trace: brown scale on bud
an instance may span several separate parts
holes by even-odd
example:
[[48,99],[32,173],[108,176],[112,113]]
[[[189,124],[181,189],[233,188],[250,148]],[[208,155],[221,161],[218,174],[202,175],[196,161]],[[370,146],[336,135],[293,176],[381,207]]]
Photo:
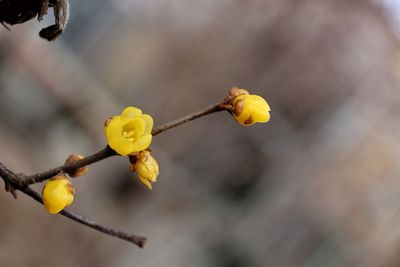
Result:
[[236,106],[235,104],[232,112],[235,116],[239,116],[242,112],[243,110],[244,104],[243,100],[239,100],[238,102],[237,100]]
[[250,125],[254,123],[254,121],[251,115],[249,118],[244,121],[245,126],[246,125]]
[[[88,171],[88,166],[85,166],[77,169],[73,169],[66,172],[72,178],[85,175]],[[80,160],[84,158],[85,157],[79,154],[71,154],[67,159],[65,163],[69,165],[73,164]]]
[[236,87],[232,87],[229,91],[225,98],[224,99],[224,103],[232,105],[233,100],[238,96],[243,95],[247,95],[250,93],[247,90]]
[[66,187],[68,192],[74,195],[75,194],[75,190],[73,186],[71,185],[73,184],[67,184]]
[[113,117],[111,117],[107,119],[104,124],[104,127],[107,127],[111,121]]
[[61,171],[60,173],[55,176],[50,179],[52,180],[58,180],[67,179],[67,178],[64,172]]
[[250,93],[247,90],[236,87],[234,87],[230,89],[228,95],[230,95],[234,97],[241,95],[247,95]]
[[239,114],[240,114],[243,108],[243,104],[239,105],[233,103],[235,98],[241,95],[248,95],[249,93],[247,90],[236,87],[232,87],[229,91],[227,95],[225,96],[223,104],[221,106],[232,114],[238,115]]

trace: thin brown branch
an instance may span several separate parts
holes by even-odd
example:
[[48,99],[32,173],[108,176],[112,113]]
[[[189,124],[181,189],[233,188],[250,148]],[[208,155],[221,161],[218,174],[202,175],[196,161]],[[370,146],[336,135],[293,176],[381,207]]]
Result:
[[[95,222],[77,214],[75,214],[66,210],[62,210],[60,214],[72,220],[89,227],[111,236],[113,236],[129,242],[135,244],[141,248],[145,245],[146,239],[145,237],[139,236],[133,234],[129,234],[122,231],[117,230],[110,228]],[[28,195],[40,203],[43,203],[40,195],[28,186],[20,189],[19,190]]]
[[[136,245],[142,248],[145,245],[146,239],[145,237],[130,234],[104,226],[81,216],[65,210],[60,212],[60,214],[72,220],[96,230],[111,236],[127,241]],[[24,186],[20,187],[15,182],[19,180],[18,176],[12,172],[2,164],[0,162],[0,177],[5,181],[6,186],[14,188],[11,190],[18,190],[29,196],[38,202],[43,204],[42,197],[38,193],[28,186]]]
[[226,110],[222,103],[217,103],[204,108],[202,110],[192,113],[188,115],[172,121],[153,129],[152,133],[153,137],[163,132],[188,122],[204,116],[207,115],[217,112],[221,111]]
[[79,160],[72,164],[65,164],[61,166],[54,168],[44,172],[31,175],[27,176],[20,175],[19,186],[23,186],[41,182],[47,180],[56,175],[61,171],[65,172],[69,172],[80,168],[94,163],[105,159],[109,157],[117,155],[115,151],[114,151],[108,146],[94,154],[88,156],[80,160]]
[[[27,176],[23,174],[15,174],[7,168],[0,162],[0,176],[4,181],[5,185],[5,189],[9,192],[16,198],[16,189],[24,193],[43,205],[43,200],[39,194],[29,187],[30,184],[42,182],[56,175],[61,172],[70,172],[118,154],[107,145],[105,148],[94,154],[88,156],[71,164],[65,164],[47,171]],[[89,227],[104,233],[130,242],[140,247],[144,246],[146,239],[145,237],[138,236],[113,229],[89,220],[79,215],[64,210],[60,212],[60,214],[70,219]],[[226,110],[222,102],[217,104],[211,105],[197,112],[195,112],[181,118],[172,121],[153,129],[152,134],[154,136],[173,128],[188,122],[207,115],[221,111]]]
[[[94,163],[105,159],[109,157],[117,155],[108,145],[107,147],[100,151],[92,155],[90,155],[72,164],[65,164],[61,166],[54,168],[44,172],[35,174],[29,176],[19,175],[20,179],[16,181],[20,187],[36,183],[42,182],[51,178],[56,175],[60,172],[63,171],[68,173],[69,172]],[[155,136],[170,129],[199,118],[213,113],[225,110],[225,109],[221,102],[204,108],[201,110],[180,118],[172,121],[160,126],[153,129],[152,135]]]

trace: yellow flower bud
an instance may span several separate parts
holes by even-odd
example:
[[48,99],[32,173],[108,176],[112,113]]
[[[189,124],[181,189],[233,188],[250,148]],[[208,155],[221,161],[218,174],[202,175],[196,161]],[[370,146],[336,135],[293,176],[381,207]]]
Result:
[[152,138],[151,132],[153,125],[153,120],[151,116],[146,114],[142,114],[141,110],[135,107],[126,107],[119,116],[115,116],[107,120],[105,124],[105,134],[109,146],[119,154],[124,156],[133,154],[145,149],[150,145]]
[[[69,176],[73,178],[76,177],[85,175],[88,171],[88,166],[85,166],[80,168],[72,170],[67,172]],[[84,158],[85,157],[79,154],[71,154],[67,159],[65,163],[68,164],[73,164],[78,161]]]
[[241,124],[247,126],[252,125],[257,122],[262,123],[268,122],[270,119],[270,113],[269,115],[270,108],[268,104],[265,99],[260,96],[256,95],[246,94],[242,94],[237,96],[233,98],[233,107],[232,114],[236,121]]
[[70,182],[66,177],[67,176],[63,175],[58,175],[47,181],[43,189],[42,193],[43,199],[43,203],[46,208],[50,213],[54,214],[58,213],[65,208],[72,204],[74,197],[74,191],[75,191]]
[[154,157],[151,156],[150,151],[146,150],[140,152],[135,156],[136,160],[135,162],[131,164],[131,171],[136,171],[139,177],[140,181],[150,189],[152,189],[152,184],[150,183],[153,183],[157,181],[157,177],[159,173],[159,167],[157,162]]

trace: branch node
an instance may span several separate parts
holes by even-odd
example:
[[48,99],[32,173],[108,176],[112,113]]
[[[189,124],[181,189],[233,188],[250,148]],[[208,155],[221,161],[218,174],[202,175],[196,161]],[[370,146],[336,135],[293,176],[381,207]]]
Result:
[[5,187],[5,191],[10,193],[14,198],[15,199],[17,199],[17,194],[16,190],[9,182],[4,179]]

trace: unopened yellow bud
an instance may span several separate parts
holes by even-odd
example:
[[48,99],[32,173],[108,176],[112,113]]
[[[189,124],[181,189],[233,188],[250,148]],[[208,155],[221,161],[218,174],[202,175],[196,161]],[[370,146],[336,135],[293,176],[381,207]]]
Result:
[[135,156],[136,160],[135,162],[131,164],[131,171],[136,171],[139,177],[140,181],[150,189],[152,189],[152,184],[150,183],[153,183],[157,181],[157,177],[159,173],[159,167],[157,162],[154,157],[151,156],[150,151],[146,150],[140,152]]
[[[70,177],[76,177],[85,175],[88,171],[88,166],[86,166],[73,170],[67,172]],[[65,163],[68,164],[73,164],[78,161],[84,158],[85,157],[79,154],[71,154],[67,159]]]
[[268,122],[270,119],[270,108],[268,104],[265,99],[260,96],[256,95],[246,94],[242,94],[233,98],[232,102],[233,106],[232,114],[236,121],[241,124],[246,126],[250,126],[257,122],[262,123]]
[[70,182],[66,177],[67,176],[63,175],[58,175],[54,177],[47,181],[43,189],[42,193],[43,199],[43,203],[46,208],[50,213],[54,214],[58,213],[65,208],[72,204],[74,197],[74,191],[75,191]]

